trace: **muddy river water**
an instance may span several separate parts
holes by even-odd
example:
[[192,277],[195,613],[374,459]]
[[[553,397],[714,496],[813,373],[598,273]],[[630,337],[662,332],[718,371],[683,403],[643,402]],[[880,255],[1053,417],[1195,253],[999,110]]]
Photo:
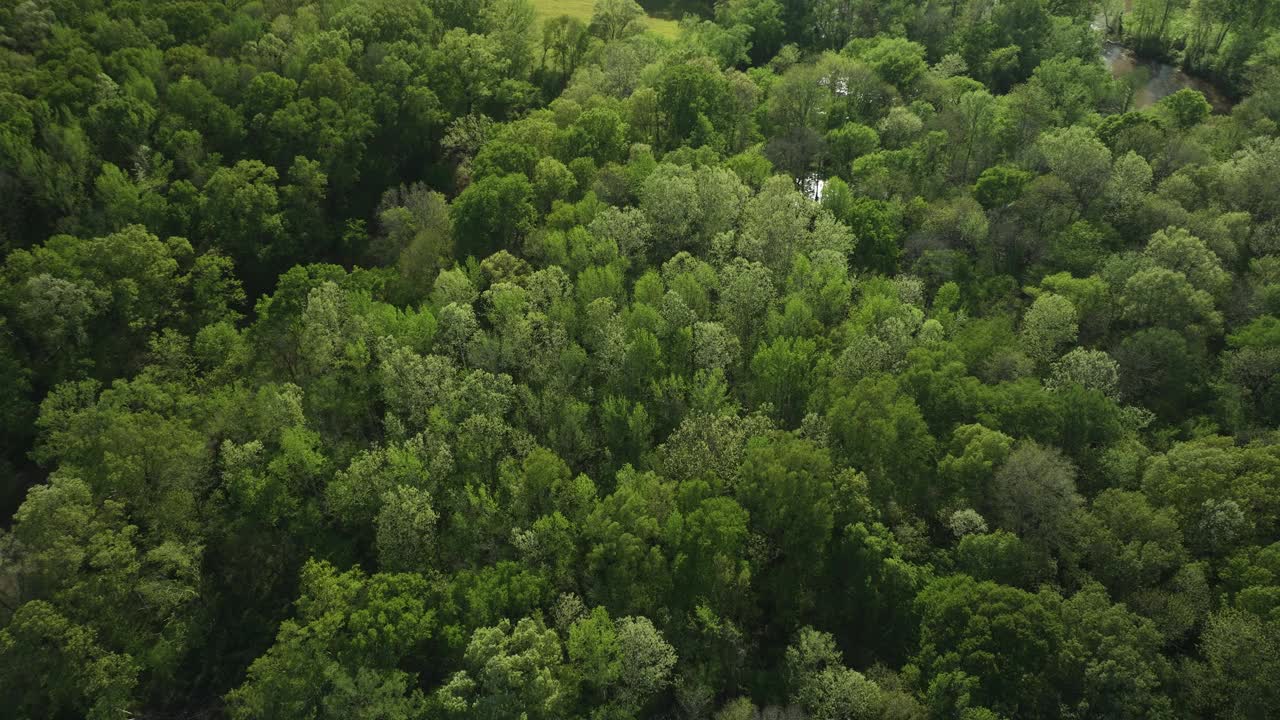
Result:
[[1190,88],[1202,92],[1216,112],[1229,112],[1232,102],[1206,80],[1189,75],[1173,65],[1156,61],[1137,58],[1130,50],[1113,41],[1108,40],[1103,43],[1102,58],[1114,77],[1120,79],[1139,74],[1134,79],[1138,83],[1134,90],[1133,103],[1136,110],[1149,107],[1163,98],[1184,88]]

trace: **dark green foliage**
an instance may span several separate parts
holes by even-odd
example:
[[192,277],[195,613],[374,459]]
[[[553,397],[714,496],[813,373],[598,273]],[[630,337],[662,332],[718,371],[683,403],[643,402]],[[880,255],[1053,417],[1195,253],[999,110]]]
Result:
[[[1267,3],[765,0],[599,0],[587,15],[553,17],[561,4],[542,0],[334,0],[322,4],[0,0],[0,681],[0,716],[20,718],[521,718],[738,720],[1272,718],[1280,712],[1280,288],[1279,16]],[[1185,88],[1155,101],[1107,71],[1091,20],[1102,9],[1113,37],[1220,82],[1224,98]],[[645,13],[684,21],[660,38]]]
[[517,249],[519,241],[533,228],[537,213],[533,203],[533,191],[525,176],[512,174],[485,178],[468,187],[456,200],[452,209],[453,222],[459,242],[459,252],[481,258],[496,251]]

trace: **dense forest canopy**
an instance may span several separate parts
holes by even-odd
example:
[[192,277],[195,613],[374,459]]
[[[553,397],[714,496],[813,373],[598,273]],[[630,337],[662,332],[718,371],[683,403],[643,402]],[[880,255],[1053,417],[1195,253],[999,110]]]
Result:
[[[0,0],[0,716],[17,718],[458,719],[968,720],[1280,717],[1280,4],[1269,0],[729,0],[554,2],[550,0]],[[1215,83],[1235,104],[1221,113],[1190,88],[1136,109],[1134,77],[1115,77],[1100,60],[1104,36]],[[658,34],[645,11],[680,24]]]

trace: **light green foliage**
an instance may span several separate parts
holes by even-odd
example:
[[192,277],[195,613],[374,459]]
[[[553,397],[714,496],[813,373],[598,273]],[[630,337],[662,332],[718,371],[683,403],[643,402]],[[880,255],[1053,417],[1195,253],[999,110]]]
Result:
[[1141,209],[1148,196],[1153,180],[1153,171],[1149,163],[1141,156],[1131,150],[1127,153],[1114,159],[1110,176],[1103,188],[1104,198],[1109,207],[1109,218],[1116,224],[1123,228]]
[[962,539],[970,535],[987,533],[987,525],[982,516],[971,508],[967,508],[953,512],[948,521],[948,525],[957,539]]
[[616,40],[639,31],[640,22],[645,16],[644,10],[633,0],[597,0],[591,19],[591,30],[604,40]]
[[271,648],[250,666],[246,681],[228,696],[232,718],[276,717],[281,715],[338,718],[352,712],[378,717],[414,717],[424,701],[411,676],[396,668],[399,662],[432,635],[435,614],[426,607],[426,583],[419,575],[366,575],[358,570],[340,573],[326,563],[311,561],[303,568],[301,595],[297,603],[297,618],[284,621]]
[[1071,301],[1061,296],[1049,293],[1037,297],[1023,317],[1022,338],[1029,355],[1042,361],[1051,359],[1056,353],[1056,349],[1062,345],[1074,342],[1078,331],[1077,312]]
[[721,321],[735,334],[745,347],[751,347],[753,339],[759,331],[758,320],[774,300],[775,288],[769,270],[758,262],[751,262],[739,257],[720,270],[718,314]]
[[1111,168],[1111,151],[1091,132],[1077,125],[1066,129],[1044,134],[1039,141],[1039,148],[1050,170],[1073,190],[1077,198],[1084,202],[1092,195],[1091,189],[1104,186],[1108,180]]
[[430,567],[434,545],[437,515],[432,508],[430,494],[412,487],[402,485],[382,495],[382,507],[375,520],[377,530],[376,539],[381,567],[389,571],[422,571]]
[[559,709],[570,700],[565,683],[561,644],[555,630],[547,629],[540,618],[523,618],[516,625],[505,619],[496,626],[476,629],[467,645],[464,660],[466,669],[453,676],[438,692],[436,700],[448,713],[481,718],[497,718],[524,715],[531,718],[558,718]]
[[657,167],[640,188],[640,207],[656,236],[657,250],[662,257],[669,257],[683,250],[703,254],[709,249],[713,238],[733,227],[748,192],[734,173],[722,169],[703,168],[695,170],[686,167],[664,164]]
[[759,262],[776,271],[784,269],[795,253],[808,248],[808,230],[818,212],[817,204],[796,191],[791,180],[782,176],[776,176],[767,181],[759,193],[745,204],[741,220],[742,228],[737,239],[735,250],[740,257]]
[[103,720],[115,716],[130,704],[130,697],[137,680],[138,668],[128,657],[108,652],[96,643],[94,631],[70,622],[47,603],[35,601],[18,608],[0,634],[0,678],[4,679],[4,695],[8,707],[16,712],[44,716],[75,714],[94,720]]
[[[1280,459],[1280,449],[1265,441],[1239,447],[1224,437],[1206,437],[1176,445],[1163,455],[1153,458],[1143,476],[1143,491],[1159,506],[1170,506],[1176,511],[1189,545],[1205,543],[1212,547],[1229,547],[1258,531],[1268,533],[1276,522],[1280,508],[1274,484],[1268,481]],[[1226,513],[1225,502],[1235,503],[1236,512]],[[1236,521],[1227,520],[1233,513]]]
[[179,539],[196,528],[197,490],[205,481],[210,459],[210,449],[183,414],[167,417],[159,412],[161,407],[189,404],[191,399],[178,388],[159,384],[141,378],[130,383],[122,382],[99,394],[97,384],[91,381],[63,384],[43,402],[37,423],[45,440],[37,451],[44,462],[57,463],[63,472],[81,478],[102,500],[115,495],[128,499],[123,504],[132,517],[160,535]]
[[1161,267],[1138,271],[1125,282],[1121,297],[1124,319],[1139,325],[1158,326],[1182,330],[1192,335],[1214,334],[1220,330],[1223,316],[1215,309],[1213,298],[1209,293],[1194,286],[1183,272]]
[[579,620],[571,626],[566,646],[569,660],[579,667],[584,682],[593,688],[602,691],[618,681],[622,672],[620,644],[611,618],[603,607],[596,607],[588,617]]
[[1119,365],[1106,353],[1098,350],[1089,350],[1077,347],[1054,362],[1049,383],[1051,387],[1064,388],[1075,385],[1100,392],[1109,397],[1117,397]]
[[1219,258],[1210,251],[1203,242],[1185,230],[1178,228],[1171,228],[1154,233],[1144,252],[1155,264],[1176,272],[1181,272],[1196,289],[1204,291],[1215,297],[1221,298],[1230,286],[1230,276],[1221,266]]
[[830,635],[806,627],[801,630],[795,642],[787,648],[786,659],[787,674],[796,703],[817,720],[856,719],[878,717],[881,705],[880,688],[861,674],[843,666],[841,656]]
[[898,38],[879,39],[860,54],[885,82],[904,91],[909,91],[927,68],[924,58],[924,49],[921,45]]
[[877,149],[879,145],[879,136],[874,129],[865,125],[851,122],[828,133],[826,137],[834,159],[837,165],[849,165],[852,161]]
[[623,617],[616,622],[616,632],[620,649],[621,667],[621,686],[619,695],[622,702],[633,707],[639,707],[666,688],[670,684],[672,671],[677,661],[676,653],[656,629],[651,621],[644,617]]
[[1176,127],[1183,130],[1188,129],[1204,121],[1210,114],[1212,108],[1201,92],[1188,88],[1184,88],[1160,100],[1157,107],[1172,123]]
[[812,340],[780,338],[769,345],[762,345],[751,361],[751,371],[754,378],[755,395],[758,402],[771,404],[785,425],[790,426],[797,424],[805,408],[816,348]]

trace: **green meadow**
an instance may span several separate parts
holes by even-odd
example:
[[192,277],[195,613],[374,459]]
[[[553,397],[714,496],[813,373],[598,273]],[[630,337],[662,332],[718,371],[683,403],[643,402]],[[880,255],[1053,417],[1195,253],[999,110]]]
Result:
[[[589,23],[596,0],[532,0],[540,18],[544,19],[561,15],[567,15],[579,18]],[[674,38],[679,32],[679,23],[673,20],[648,17],[648,26],[651,31],[669,38]]]

